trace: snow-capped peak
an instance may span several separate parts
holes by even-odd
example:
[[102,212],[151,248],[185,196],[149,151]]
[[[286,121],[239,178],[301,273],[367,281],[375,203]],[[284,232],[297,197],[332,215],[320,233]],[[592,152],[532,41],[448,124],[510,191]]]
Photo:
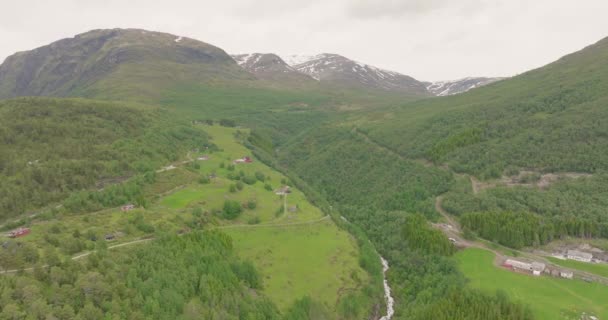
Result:
[[293,67],[293,66],[307,62],[316,59],[317,56],[320,56],[318,55],[303,55],[293,54],[291,55],[286,55],[282,56],[282,59],[289,65]]

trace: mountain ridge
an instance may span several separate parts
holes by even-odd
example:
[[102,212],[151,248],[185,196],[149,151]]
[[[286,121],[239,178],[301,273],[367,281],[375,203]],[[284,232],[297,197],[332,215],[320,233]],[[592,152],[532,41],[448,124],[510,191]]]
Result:
[[280,57],[278,55],[271,53],[250,53],[248,54],[232,54],[231,56],[242,68],[256,76],[256,78],[274,82],[278,84],[289,85],[311,85],[316,82],[312,77],[300,72],[289,65]]
[[18,96],[106,96],[112,91],[121,91],[118,99],[135,93],[140,96],[150,95],[154,96],[173,82],[185,81],[198,82],[252,80],[250,76],[241,70],[225,51],[213,45],[193,39],[169,34],[138,29],[96,29],[68,38],[62,39],[34,49],[17,53],[8,57],[0,67],[0,98],[10,98]]
[[392,91],[422,95],[428,95],[428,92],[423,83],[409,76],[393,71],[383,69],[367,64],[355,61],[338,54],[325,53],[314,55],[289,55],[283,59],[295,69],[316,79],[319,81],[343,86],[365,87],[387,91]]

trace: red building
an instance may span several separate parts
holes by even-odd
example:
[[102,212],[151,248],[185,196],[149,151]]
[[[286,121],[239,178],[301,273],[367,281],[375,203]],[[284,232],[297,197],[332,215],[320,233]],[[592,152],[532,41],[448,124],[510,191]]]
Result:
[[20,228],[9,232],[8,236],[11,238],[15,238],[24,236],[30,233],[32,231],[28,228]]

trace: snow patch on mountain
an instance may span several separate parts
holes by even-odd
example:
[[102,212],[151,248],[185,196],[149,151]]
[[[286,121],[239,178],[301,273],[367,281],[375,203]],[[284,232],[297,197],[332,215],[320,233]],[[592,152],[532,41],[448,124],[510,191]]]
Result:
[[310,61],[314,59],[320,55],[302,55],[295,54],[291,55],[285,55],[280,57],[289,65],[292,66],[304,63]]
[[431,82],[427,83],[427,90],[433,94],[437,96],[445,96],[457,94],[466,92],[475,88],[481,87],[503,79],[505,78],[470,77],[467,77],[465,78],[456,80]]
[[409,91],[426,94],[426,88],[422,83],[408,76],[392,71],[382,69],[363,63],[349,59],[340,55],[327,53],[313,55],[288,55],[283,57],[284,61],[298,71],[306,74],[320,81],[330,81],[342,85],[351,86],[353,85],[390,91]]

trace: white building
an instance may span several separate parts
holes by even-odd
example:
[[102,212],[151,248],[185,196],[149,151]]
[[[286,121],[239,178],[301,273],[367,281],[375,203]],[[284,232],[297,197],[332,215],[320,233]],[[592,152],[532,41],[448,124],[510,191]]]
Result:
[[573,272],[569,271],[560,271],[560,277],[568,279],[572,279],[573,277]]
[[533,275],[538,276],[540,276],[543,271],[544,271],[545,267],[546,267],[544,263],[536,262],[532,262],[531,267]]
[[566,254],[566,258],[582,262],[591,262],[593,255],[590,253],[588,253],[576,250],[568,250]]

